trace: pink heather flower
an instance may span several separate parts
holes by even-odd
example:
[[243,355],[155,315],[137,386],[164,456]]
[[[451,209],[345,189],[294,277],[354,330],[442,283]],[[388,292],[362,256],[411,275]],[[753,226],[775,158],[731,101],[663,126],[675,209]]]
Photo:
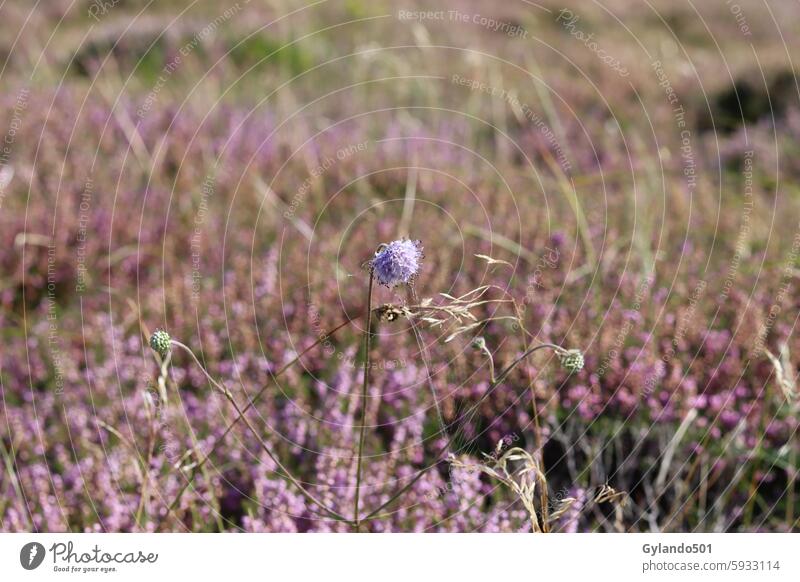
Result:
[[382,246],[371,262],[371,267],[378,282],[388,287],[393,287],[397,285],[410,283],[417,274],[420,267],[420,262],[423,256],[421,242],[417,240],[399,239]]

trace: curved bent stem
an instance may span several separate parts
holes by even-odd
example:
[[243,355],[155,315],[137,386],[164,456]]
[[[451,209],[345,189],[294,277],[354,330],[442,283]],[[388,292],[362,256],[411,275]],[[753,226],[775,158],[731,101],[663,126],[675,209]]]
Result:
[[[193,466],[191,473],[168,507],[166,515],[171,514],[177,506],[183,494],[193,482],[199,472],[214,453],[220,444],[241,419],[238,415],[226,428],[220,436],[215,439],[208,453]],[[275,380],[300,360],[305,355],[310,351],[321,344],[329,337],[341,329],[345,327],[361,316],[360,315],[349,318],[326,333],[321,335],[319,339],[305,349],[271,376]],[[243,409],[243,413],[248,412],[260,399],[270,385],[269,383],[263,386],[248,403]]]
[[184,350],[189,354],[206,377],[212,384],[229,402],[234,408],[238,416],[258,441],[261,447],[275,464],[279,470],[279,474],[293,485],[310,501],[316,505],[323,511],[336,520],[350,523],[348,519],[328,507],[319,500],[300,483],[282,463],[247,418],[244,411],[238,404],[230,391],[212,377],[206,370],[192,350],[177,340],[171,340],[171,344]]
[[[461,431],[459,430],[454,433],[447,442],[440,453],[435,460],[426,467],[422,468],[410,481],[396,492],[385,502],[367,515],[364,519],[365,520],[378,516],[379,513],[394,502],[416,483],[425,473],[437,465],[445,456],[449,450],[451,445],[458,437]],[[521,361],[531,354],[541,349],[548,348],[553,349],[557,352],[562,352],[565,348],[549,343],[543,343],[528,349],[510,364],[504,370],[500,372],[496,379],[490,383],[485,395],[476,403],[468,417],[464,422],[468,422],[476,413],[479,406],[483,401],[492,391]]]
[[[183,495],[207,462],[234,427],[238,424],[241,417],[237,416],[228,425],[221,435],[215,439],[206,455],[192,466],[192,471],[169,505],[166,514],[161,517],[159,524],[168,516],[173,513]],[[321,335],[316,341],[306,348],[272,375],[271,379],[275,380],[295,364],[310,351],[322,344],[331,336],[343,328],[349,325],[364,315],[363,313],[350,317],[335,327]],[[251,398],[243,409],[244,413],[248,412],[263,396],[271,384],[267,383]],[[430,310],[437,308],[430,306],[414,305],[413,309]],[[185,454],[181,459],[181,463],[189,455]],[[381,308],[375,308],[373,312]]]

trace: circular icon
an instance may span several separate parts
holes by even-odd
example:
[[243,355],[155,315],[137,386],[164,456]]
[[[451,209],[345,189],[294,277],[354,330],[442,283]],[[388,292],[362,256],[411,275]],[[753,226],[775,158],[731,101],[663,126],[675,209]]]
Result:
[[40,566],[44,559],[45,555],[45,549],[43,545],[37,542],[30,542],[23,546],[20,552],[20,562],[23,568],[27,570],[33,570]]

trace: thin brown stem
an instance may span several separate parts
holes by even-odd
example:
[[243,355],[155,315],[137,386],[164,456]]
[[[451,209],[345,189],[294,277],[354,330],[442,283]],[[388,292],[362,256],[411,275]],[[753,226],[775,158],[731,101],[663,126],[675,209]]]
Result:
[[548,497],[547,482],[544,478],[545,469],[544,464],[544,459],[543,442],[539,418],[538,407],[536,400],[536,394],[534,382],[530,380],[529,387],[531,399],[531,405],[534,424],[534,435],[536,451],[541,472],[536,474],[539,481],[539,489],[540,503],[542,515],[542,528],[545,533],[549,532],[548,506]]
[[[199,472],[225,438],[241,419],[237,416],[226,428],[220,436],[215,439],[208,453],[192,467],[191,473],[168,507],[165,517],[174,511],[182,496],[192,483]],[[273,374],[271,378],[275,380],[290,368],[311,350],[320,345],[336,332],[345,327],[360,317],[360,315],[348,318],[343,322],[327,332],[321,335],[319,339],[305,349],[294,358]],[[248,412],[260,399],[270,385],[269,383],[263,386],[248,403],[243,409],[243,412]]]
[[209,381],[229,402],[234,408],[238,416],[257,440],[264,451],[276,465],[279,474],[293,485],[309,500],[330,516],[338,521],[349,522],[346,518],[328,507],[318,499],[302,485],[280,461],[277,456],[271,449],[245,415],[245,410],[239,406],[231,392],[209,374],[192,350],[177,340],[171,340],[171,344],[182,349],[189,354]]
[[[539,481],[539,493],[542,516],[542,527],[545,532],[549,531],[549,508],[547,484],[544,474],[545,473],[544,460],[543,442],[534,382],[529,379],[529,388],[530,392],[532,413],[534,422],[534,436],[536,453],[541,471],[536,474]],[[515,311],[516,311],[520,328],[523,332],[522,336],[523,348],[527,350],[528,346],[527,330],[524,325],[523,316],[518,304],[514,302]]]
[[[173,513],[185,492],[193,482],[198,474],[233,428],[238,424],[240,418],[236,416],[228,425],[221,435],[214,440],[208,453],[192,466],[192,471],[169,505],[165,514],[160,521]],[[318,339],[272,375],[270,379],[275,380],[295,364],[310,351],[322,344],[331,336],[340,330],[363,316],[363,314],[357,314],[347,319],[332,329],[320,335]],[[248,412],[261,398],[270,386],[268,382],[248,401],[242,412]],[[407,309],[434,310],[439,308],[432,306],[413,305]],[[188,455],[184,455],[179,462],[180,464]]]
[[[385,502],[366,516],[364,520],[374,517],[404,494],[410,488],[428,471],[437,465],[445,456],[448,452],[451,445],[459,435],[461,431],[457,431],[448,440],[436,459],[426,467],[422,468],[410,481],[396,492]],[[495,381],[491,382],[485,394],[475,405],[470,413],[470,416],[462,424],[469,421],[476,413],[480,404],[484,401],[496,386],[523,360],[529,355],[540,349],[549,348],[560,352],[564,349],[551,343],[543,343],[528,349],[501,372]]]
[[370,268],[369,277],[366,314],[365,349],[364,359],[365,359],[363,383],[361,397],[361,418],[359,430],[359,437],[357,453],[357,461],[356,484],[354,502],[354,512],[353,521],[355,531],[358,532],[360,528],[359,507],[362,472],[362,466],[363,450],[365,438],[367,403],[370,370],[371,366],[371,351],[372,295],[374,280],[374,273]]

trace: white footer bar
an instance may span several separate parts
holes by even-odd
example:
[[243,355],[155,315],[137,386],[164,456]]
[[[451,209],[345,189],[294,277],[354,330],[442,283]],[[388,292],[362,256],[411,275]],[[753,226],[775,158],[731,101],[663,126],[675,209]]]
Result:
[[800,534],[446,534],[7,534],[0,534],[0,580],[106,580],[139,582],[153,576],[160,580],[172,575],[233,582],[244,576],[268,580],[304,580],[384,582],[418,580],[579,580],[646,580],[800,580]]

